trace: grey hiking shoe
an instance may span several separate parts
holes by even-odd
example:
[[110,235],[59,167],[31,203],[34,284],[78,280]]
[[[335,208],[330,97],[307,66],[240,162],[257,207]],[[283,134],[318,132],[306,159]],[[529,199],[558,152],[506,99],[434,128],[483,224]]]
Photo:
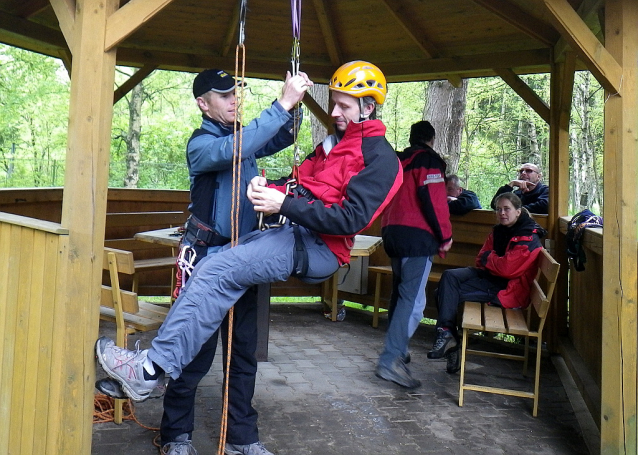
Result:
[[224,453],[227,455],[274,455],[272,452],[268,451],[260,441],[254,443],[246,445],[238,445],[226,443]]
[[455,337],[450,330],[439,327],[437,330],[437,336],[434,343],[431,351],[429,351],[427,355],[428,359],[439,359],[444,357],[446,353],[457,346],[457,342]]
[[149,397],[151,393],[163,379],[163,372],[157,379],[146,379],[144,376],[144,370],[143,365],[147,356],[148,350],[138,350],[139,340],[136,344],[136,350],[132,351],[116,346],[113,340],[106,337],[100,337],[96,343],[96,355],[99,362],[107,375],[119,382],[124,392],[134,401],[142,401]]
[[421,381],[412,377],[409,370],[401,358],[395,358],[390,367],[383,366],[378,364],[375,372],[376,376],[388,381],[391,381],[405,388],[416,388],[421,386]]
[[171,442],[166,444],[162,447],[160,451],[160,455],[199,455],[189,439],[184,441],[176,442]]

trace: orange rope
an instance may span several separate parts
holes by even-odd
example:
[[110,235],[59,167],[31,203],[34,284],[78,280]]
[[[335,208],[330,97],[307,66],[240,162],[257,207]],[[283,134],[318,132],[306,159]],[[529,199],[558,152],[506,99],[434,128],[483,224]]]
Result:
[[[108,396],[103,394],[96,394],[94,397],[94,401],[93,424],[114,422],[115,402],[114,398]],[[135,415],[134,403],[128,398],[123,405],[123,413],[122,420],[129,420],[133,421],[143,428],[152,431],[159,431],[161,428],[151,427],[140,422]],[[157,447],[161,446],[158,441],[159,434],[153,438],[153,444]]]
[[[245,69],[245,46],[239,43],[236,49],[235,71],[236,87],[235,122],[234,126],[233,147],[233,168],[231,216],[231,247],[235,247],[238,243],[239,231],[239,217],[242,151],[243,145],[243,112]],[[232,354],[232,344],[234,313],[234,307],[231,307],[228,314],[228,326],[227,351],[225,373],[225,384],[223,394],[223,399],[220,434],[218,450],[218,455],[224,455],[225,442],[227,431],[228,399],[230,365]],[[240,49],[241,51],[241,77],[240,75],[239,60]]]

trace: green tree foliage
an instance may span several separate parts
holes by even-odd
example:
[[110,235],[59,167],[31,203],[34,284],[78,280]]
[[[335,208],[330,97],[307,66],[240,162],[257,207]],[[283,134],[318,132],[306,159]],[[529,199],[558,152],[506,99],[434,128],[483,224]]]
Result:
[[[69,79],[65,69],[58,60],[7,46],[0,46],[0,185],[7,187],[58,186],[63,185],[69,94]],[[501,78],[469,79],[462,150],[457,172],[466,187],[476,192],[483,206],[487,208],[496,189],[514,178],[519,165],[528,161],[540,164],[547,183],[551,170],[548,166],[549,127]],[[185,148],[192,131],[201,124],[201,115],[193,99],[191,90],[194,74],[165,71],[155,71],[145,79],[140,141],[139,188],[162,188],[187,189],[189,185],[185,159]],[[570,194],[570,213],[576,212],[585,192],[590,206],[595,209],[602,202],[603,92],[589,72],[576,74],[571,127]],[[386,102],[377,113],[387,127],[387,138],[398,151],[407,148],[410,125],[421,119],[426,102],[427,82],[390,83]],[[126,169],[126,137],[129,115],[127,95],[114,106],[109,185],[122,188]],[[247,124],[280,95],[282,82],[248,79],[242,123]],[[259,165],[271,179],[290,174],[294,161],[293,146],[279,153],[259,160]],[[297,139],[301,160],[313,150],[308,110],[304,108],[304,120]],[[522,76],[523,80],[549,105],[549,83],[548,74]],[[117,68],[116,85],[121,85],[135,71],[130,68]]]
[[26,187],[57,186],[62,185],[64,176],[63,160],[66,148],[66,133],[68,122],[69,88],[69,79],[66,71],[58,61],[38,54],[7,46],[0,46],[0,143],[0,185],[7,187]]

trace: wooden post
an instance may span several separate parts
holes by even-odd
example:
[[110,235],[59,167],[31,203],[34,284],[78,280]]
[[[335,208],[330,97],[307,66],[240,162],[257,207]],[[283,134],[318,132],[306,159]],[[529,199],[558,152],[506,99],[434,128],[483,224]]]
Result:
[[557,351],[558,337],[567,334],[568,266],[564,238],[560,233],[558,219],[568,213],[569,182],[569,125],[574,78],[575,56],[573,52],[568,52],[564,62],[553,64],[551,76],[550,131],[550,180],[549,184],[550,196],[548,228],[550,237],[555,241],[552,255],[562,265],[557,284],[548,324],[546,338],[550,350]]
[[636,404],[637,372],[636,368],[637,354],[637,225],[636,220],[637,198],[636,186],[638,141],[638,100],[636,83],[638,47],[638,3],[634,0],[607,0],[605,8],[605,47],[622,68],[622,80],[618,82],[620,93],[606,91],[605,114],[604,188],[603,281],[601,411],[601,454],[636,454],[638,449]]
[[54,361],[59,373],[59,382],[52,391],[50,413],[48,420],[50,439],[47,443],[47,454],[91,454],[93,401],[95,376],[94,345],[98,335],[100,289],[107,192],[116,49],[104,52],[107,19],[119,8],[119,0],[78,0],[75,11],[64,10],[65,2],[54,1],[56,13],[66,15],[66,23],[72,24],[65,36],[73,53],[69,122],[62,216],[62,225],[69,230],[65,277],[57,285],[63,290],[62,302],[57,311],[54,330],[58,336]]

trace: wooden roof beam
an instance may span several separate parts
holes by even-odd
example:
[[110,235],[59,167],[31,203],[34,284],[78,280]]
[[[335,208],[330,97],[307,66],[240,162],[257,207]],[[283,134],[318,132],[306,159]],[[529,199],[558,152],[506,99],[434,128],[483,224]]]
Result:
[[321,122],[323,126],[330,130],[332,122],[330,115],[326,112],[323,109],[310,94],[306,92],[302,100],[302,101],[314,116]]
[[560,37],[550,26],[511,3],[506,0],[473,0],[473,1],[491,12],[522,32],[548,46],[553,46]]
[[335,69],[345,62],[342,54],[340,50],[340,46],[338,41],[336,32],[333,26],[334,21],[330,16],[330,9],[325,0],[313,0],[317,16],[331,62]]
[[[393,16],[395,20],[418,47],[425,57],[431,59],[441,57],[441,52],[429,40],[425,38],[426,35],[418,24],[413,21],[409,13],[404,8],[400,1],[394,0],[379,0],[386,6],[389,13]],[[451,84],[458,89],[462,84],[462,78],[455,74],[447,75],[446,76]]]
[[119,87],[114,91],[114,95],[113,104],[115,104],[156,69],[158,65],[145,65],[138,70],[126,81]]
[[610,53],[604,47],[566,0],[544,0],[545,5],[551,14],[557,28],[563,37],[577,54],[604,89],[612,93],[620,94],[622,82],[622,68]]
[[130,2],[121,7],[107,19],[107,23],[105,41],[105,52],[111,50],[150,20],[173,0],[131,0]]
[[20,5],[20,9],[15,11],[16,15],[22,18],[28,18],[41,12],[48,8],[50,4],[47,0],[23,0],[22,4]]
[[57,31],[16,16],[0,12],[0,41],[7,44],[16,46],[43,53],[46,53],[52,49],[66,48],[67,46],[63,36]]
[[[527,69],[531,72],[548,71],[551,61],[551,49],[541,49],[539,50],[518,51],[453,58],[424,59],[405,62],[391,62],[383,63],[383,70],[388,82],[399,82],[433,80],[432,74],[440,75],[435,79],[443,79],[451,73],[461,77],[472,77],[495,76],[493,68],[502,66],[503,62],[508,62],[509,67],[515,69],[520,68]],[[135,49],[120,47],[117,54],[118,65],[135,66],[142,64],[159,64],[161,69],[196,72],[209,67],[227,68],[234,67],[234,56],[225,58],[206,55],[190,55],[172,52]],[[281,76],[289,67],[289,61],[276,61],[252,55],[250,67],[246,70],[249,77],[281,80]],[[304,69],[311,77],[315,83],[327,82],[336,69],[327,62],[320,63],[304,62]]]
[[494,71],[531,107],[548,125],[550,121],[550,108],[531,88],[510,69],[504,68],[495,68]]
[[477,73],[493,74],[493,68],[501,66],[505,61],[512,68],[523,67],[549,66],[551,60],[551,53],[549,49],[519,51],[485,54],[452,58],[437,58],[429,60],[419,60],[397,63],[384,63],[384,68],[390,76],[389,80],[413,81],[427,79],[429,75],[436,73],[453,73],[461,75],[465,73]]
[[73,54],[74,47],[75,11],[76,5],[75,0],[50,0],[51,4],[59,22],[60,27],[68,47]]
[[[597,37],[600,31],[599,27],[593,27],[594,22],[597,22],[600,27],[603,24],[599,22],[599,15],[604,6],[605,0],[584,0],[577,9],[577,13]],[[562,37],[558,41],[554,49],[554,58],[556,62],[562,59],[569,46],[568,42]]]
[[226,57],[230,50],[232,41],[235,39],[235,35],[239,24],[239,20],[241,7],[241,2],[234,2],[236,3],[233,11],[230,23],[229,23],[225,33],[220,54],[222,57]]

